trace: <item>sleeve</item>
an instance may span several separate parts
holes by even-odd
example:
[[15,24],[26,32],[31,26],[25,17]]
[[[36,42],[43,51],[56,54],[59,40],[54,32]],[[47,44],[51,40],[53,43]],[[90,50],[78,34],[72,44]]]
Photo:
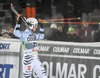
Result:
[[44,39],[44,29],[42,28],[40,28],[39,33],[39,39],[42,40]]
[[16,24],[13,34],[17,37],[20,38],[22,37],[22,31],[20,31],[20,24]]
[[40,33],[44,34],[44,30],[45,29],[41,28],[39,29],[39,33]]

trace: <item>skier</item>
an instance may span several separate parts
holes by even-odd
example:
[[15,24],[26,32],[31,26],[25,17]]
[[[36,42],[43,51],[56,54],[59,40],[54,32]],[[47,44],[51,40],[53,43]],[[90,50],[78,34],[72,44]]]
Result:
[[[14,35],[19,38],[20,38],[21,42],[22,40],[23,54],[24,52],[23,57],[23,72],[24,78],[33,78],[31,77],[32,75],[32,71],[34,71],[37,75],[39,78],[47,78],[47,76],[45,70],[45,69],[42,65],[39,59],[38,54],[38,45],[36,40],[43,39],[44,39],[44,33],[43,35],[44,30],[41,28],[38,30],[39,26],[38,24],[38,20],[35,18],[31,17],[27,19],[26,20],[27,23],[29,27],[33,32],[33,33],[26,27],[25,31],[20,30],[21,20],[21,14],[19,14],[17,18],[17,22],[15,27],[14,30]],[[42,33],[37,32],[39,33],[36,32],[39,31],[42,32]]]

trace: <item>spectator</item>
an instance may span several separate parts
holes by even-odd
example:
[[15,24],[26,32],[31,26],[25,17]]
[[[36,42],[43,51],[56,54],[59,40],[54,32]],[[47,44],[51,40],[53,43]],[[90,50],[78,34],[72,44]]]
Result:
[[[58,14],[60,14],[64,17],[62,18],[67,18],[71,17],[69,13],[68,1],[70,0],[55,0],[56,12]],[[65,26],[64,24],[63,31],[65,34],[68,29],[68,25],[66,24]],[[64,20],[64,22],[68,22],[68,20]]]
[[14,33],[13,35],[14,28],[12,27],[11,26],[8,30],[9,36],[12,38],[18,38],[16,37],[15,37]]
[[68,32],[68,41],[73,42],[80,42],[81,40],[79,36],[77,34],[77,30],[73,27],[69,27]]
[[51,24],[51,27],[50,25],[51,28],[46,28],[45,31],[45,39],[49,40],[58,41],[67,41],[67,34],[64,34],[62,31],[63,26],[59,24],[53,24],[55,23]]
[[85,27],[83,26],[78,30],[78,34],[80,37],[81,38],[81,42],[91,42],[92,40],[92,36],[91,38],[92,29],[90,24],[89,26]]
[[16,35],[13,34],[14,29],[15,28],[11,27],[9,28],[7,29],[9,30],[3,29],[2,28],[1,37],[6,38],[19,38],[14,36]]
[[50,40],[55,40],[56,42],[56,39],[55,32],[59,31],[57,29],[57,25],[53,23],[54,24],[51,24],[50,28],[48,27],[49,28],[45,28],[45,39]]
[[10,38],[9,33],[8,32],[4,32],[2,35],[2,38]]
[[2,34],[6,32],[9,32],[5,29],[2,29],[1,31],[1,35]]
[[68,41],[68,39],[67,28],[66,31],[67,32],[63,31],[64,27],[65,27],[63,23],[59,23],[61,24],[57,24],[57,29],[58,29],[60,33],[59,32],[61,40],[62,41]]
[[93,25],[92,27],[93,31],[91,33],[91,38],[92,42],[99,42],[100,40],[100,32],[99,25]]
[[52,23],[50,27],[50,28],[54,28],[57,29],[57,25],[54,23]]
[[96,30],[95,32],[94,30],[93,41],[94,42],[100,42],[100,30]]

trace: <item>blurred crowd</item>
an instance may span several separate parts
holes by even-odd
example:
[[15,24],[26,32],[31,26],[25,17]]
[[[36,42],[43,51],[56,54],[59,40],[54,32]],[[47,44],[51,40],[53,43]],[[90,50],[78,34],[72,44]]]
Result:
[[50,28],[46,28],[45,34],[45,38],[49,40],[60,41],[76,42],[99,42],[100,40],[100,33],[99,24],[95,25],[89,25],[86,27],[85,28],[83,24],[82,26],[76,25],[69,25],[68,30],[65,32],[63,32],[64,25],[52,23],[50,26]]
[[[92,22],[92,16],[94,9],[98,9],[99,11],[100,7],[100,0],[38,0],[36,1],[34,0],[33,6],[37,7],[35,8],[39,7],[39,10],[37,10],[37,14],[38,12],[42,15],[37,17],[37,15],[36,14],[36,18],[41,18],[46,20],[47,19],[52,19],[53,17],[53,19],[57,18],[55,19],[64,18],[76,18],[80,17],[82,19],[78,20],[65,20],[57,21],[59,20],[53,21],[51,21],[51,22],[47,24],[47,23],[45,24],[39,23],[41,27],[43,27],[45,31],[45,40],[61,41],[76,42],[99,42],[100,40],[100,35],[99,24],[84,24],[84,22]],[[1,37],[6,38],[16,38],[13,34],[13,32],[15,24],[16,18],[14,14],[12,13],[11,12],[12,18],[12,26],[9,26],[7,30],[5,30],[1,28],[0,29],[2,29],[0,35]],[[11,2],[15,5],[19,7],[16,7],[17,11],[21,13],[22,13],[21,7],[19,6],[23,6],[27,3],[28,3],[28,0],[20,0],[16,1],[18,0],[11,1],[13,0],[9,1]],[[66,24],[63,22],[83,22],[83,24]],[[23,1],[21,2],[26,3],[23,5],[22,3],[21,5],[16,2],[20,1],[18,2]],[[52,10],[52,6],[55,6],[55,11]],[[74,6],[71,6],[72,5]],[[54,12],[56,13],[53,13]]]
[[[72,25],[70,24],[68,28],[69,29],[65,31],[67,32],[63,32],[64,26],[64,24],[62,23],[58,24],[58,23],[53,22],[49,24],[51,26],[47,27],[44,27],[44,25],[39,23],[40,27],[44,28],[45,32],[44,33],[45,36],[44,37],[45,40],[60,41],[73,42],[99,42],[100,40],[100,33],[99,24],[95,25],[91,25],[91,24],[85,27],[83,26],[85,25],[79,26],[81,25]],[[0,37],[5,38],[12,38],[19,39],[13,35],[14,28],[12,27],[11,27],[7,30],[5,30],[3,29],[0,35]]]
[[15,38],[19,39],[16,37],[15,36],[13,33],[14,29],[13,27],[9,27],[8,30],[6,29],[7,30],[3,29],[2,30],[0,34],[0,37],[5,38]]

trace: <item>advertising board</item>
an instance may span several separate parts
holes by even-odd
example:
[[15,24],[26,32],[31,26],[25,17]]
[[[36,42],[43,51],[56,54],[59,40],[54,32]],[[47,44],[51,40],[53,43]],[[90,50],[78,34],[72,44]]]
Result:
[[100,43],[82,43],[60,42],[46,42],[44,41],[39,43],[39,53],[40,59],[46,70],[47,74],[49,78],[100,78]]
[[20,60],[19,62],[19,56],[21,48],[21,42],[19,40],[5,39],[0,39],[0,78],[18,78],[19,74],[19,64]]

